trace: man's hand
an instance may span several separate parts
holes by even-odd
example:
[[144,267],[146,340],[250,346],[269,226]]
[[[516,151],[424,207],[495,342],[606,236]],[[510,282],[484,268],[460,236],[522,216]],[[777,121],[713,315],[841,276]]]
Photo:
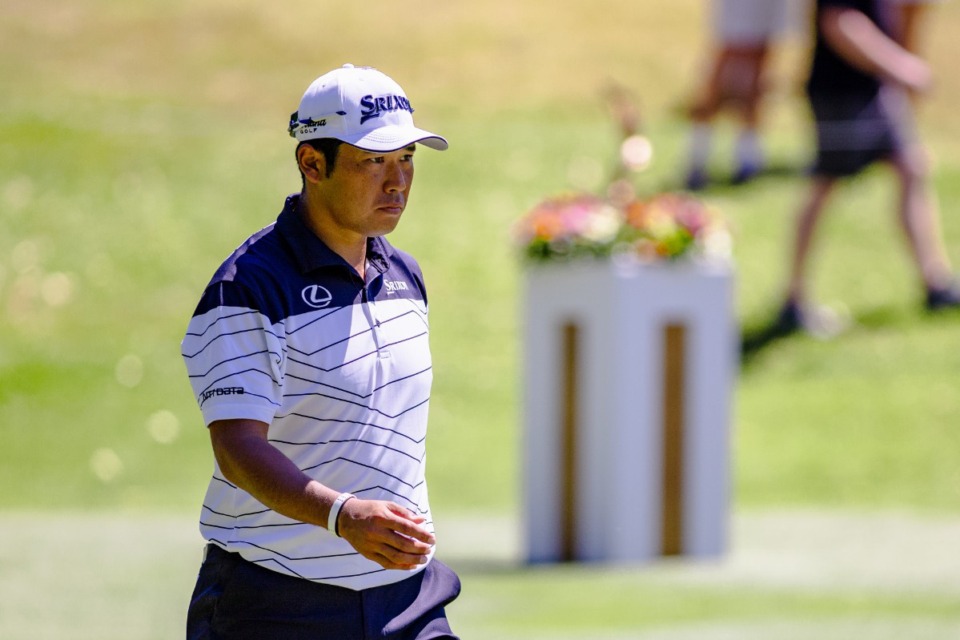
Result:
[[[339,493],[307,476],[267,440],[268,424],[248,420],[228,420],[211,423],[210,431],[214,452],[225,477],[245,490],[271,509],[290,518],[319,526],[327,526],[326,511],[320,504],[329,505]],[[412,569],[424,564],[435,542],[435,536],[422,526],[426,519],[392,502],[353,498],[344,503],[338,517],[338,531],[361,555],[388,569]]]
[[388,569],[406,570],[415,568],[427,562],[428,555],[435,542],[435,536],[422,526],[426,519],[392,502],[353,498],[344,503],[338,517],[337,529],[340,535],[363,556]]

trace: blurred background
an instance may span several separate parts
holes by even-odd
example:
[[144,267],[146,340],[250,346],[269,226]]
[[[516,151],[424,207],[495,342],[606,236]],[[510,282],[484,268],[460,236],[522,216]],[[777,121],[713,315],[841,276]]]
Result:
[[[178,637],[203,547],[195,523],[213,459],[178,348],[199,293],[223,258],[252,232],[274,221],[287,194],[300,188],[286,123],[307,84],[345,62],[379,67],[406,88],[420,125],[450,139],[449,152],[417,154],[418,175],[408,210],[392,241],[419,258],[430,290],[435,375],[428,474],[439,537],[466,585],[449,617],[464,638],[956,638],[960,627],[960,316],[923,314],[914,273],[895,226],[892,183],[875,167],[841,191],[825,224],[813,280],[818,297],[844,308],[855,321],[851,331],[828,343],[797,334],[745,359],[735,395],[732,548],[729,557],[708,564],[671,561],[631,567],[523,567],[517,563],[520,438],[519,262],[510,224],[545,196],[568,189],[602,190],[617,158],[620,135],[603,93],[614,82],[634,96],[655,154],[650,169],[635,179],[641,193],[683,187],[688,110],[710,52],[707,5],[700,0],[571,0],[553,5],[492,0],[481,5],[417,0],[400,5],[204,0],[73,0],[6,0],[0,25],[0,558],[0,638],[161,638]],[[781,298],[789,236],[813,148],[810,118],[802,93],[810,41],[797,34],[776,47],[762,130],[772,171],[743,186],[713,185],[701,195],[724,213],[734,230],[738,319],[746,332],[768,321]],[[960,81],[953,67],[960,54],[960,4],[939,5],[925,50],[939,82],[919,108],[920,129],[930,149],[949,254],[960,264]],[[723,127],[710,171],[730,172]]]

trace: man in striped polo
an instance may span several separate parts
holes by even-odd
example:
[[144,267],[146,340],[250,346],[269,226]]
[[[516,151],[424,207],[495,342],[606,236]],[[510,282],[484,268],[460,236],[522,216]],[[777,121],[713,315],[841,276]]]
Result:
[[413,158],[418,145],[446,150],[446,139],[414,126],[410,103],[400,86],[378,70],[344,65],[311,83],[289,123],[304,189],[288,198],[276,222],[251,236],[222,265],[205,290],[182,343],[182,354],[211,439],[216,462],[200,516],[200,531],[208,543],[188,614],[188,638],[309,638],[317,640],[454,638],[443,608],[460,593],[457,574],[433,558],[435,539],[425,480],[425,441],[432,372],[428,340],[427,297],[419,264],[382,238],[396,227],[405,208],[414,173]]

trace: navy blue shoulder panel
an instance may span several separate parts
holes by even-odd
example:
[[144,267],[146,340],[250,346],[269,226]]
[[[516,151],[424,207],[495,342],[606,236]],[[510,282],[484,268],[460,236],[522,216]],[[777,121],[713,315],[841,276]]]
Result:
[[296,266],[284,249],[280,239],[272,224],[252,236],[236,249],[220,266],[207,286],[193,315],[200,315],[220,306],[233,306],[250,308],[266,315],[273,324],[286,317],[282,292],[284,279],[297,272]]
[[235,279],[237,271],[237,262],[250,251],[258,241],[272,233],[277,223],[272,223],[250,237],[243,243],[223,262],[215,273],[208,285],[209,286],[222,281],[231,281]]
[[[335,260],[323,259],[321,265],[303,272],[303,256],[297,257],[297,247],[288,242],[280,228],[271,225],[252,236],[233,252],[220,267],[208,285],[194,313],[199,316],[221,306],[240,307],[256,311],[267,317],[273,325],[289,317],[322,309],[333,309],[362,303],[364,296],[364,283],[349,265],[337,256]],[[367,294],[370,299],[407,298],[426,302],[427,296],[420,267],[410,255],[386,244],[385,272],[373,281]]]

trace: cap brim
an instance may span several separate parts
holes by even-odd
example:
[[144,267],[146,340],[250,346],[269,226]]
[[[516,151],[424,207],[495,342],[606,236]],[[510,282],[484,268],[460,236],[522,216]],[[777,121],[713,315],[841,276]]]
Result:
[[448,148],[448,141],[441,136],[415,127],[407,126],[389,125],[355,136],[335,136],[340,139],[359,148],[369,151],[388,152],[404,148],[414,143],[418,143],[430,148],[442,151]]

